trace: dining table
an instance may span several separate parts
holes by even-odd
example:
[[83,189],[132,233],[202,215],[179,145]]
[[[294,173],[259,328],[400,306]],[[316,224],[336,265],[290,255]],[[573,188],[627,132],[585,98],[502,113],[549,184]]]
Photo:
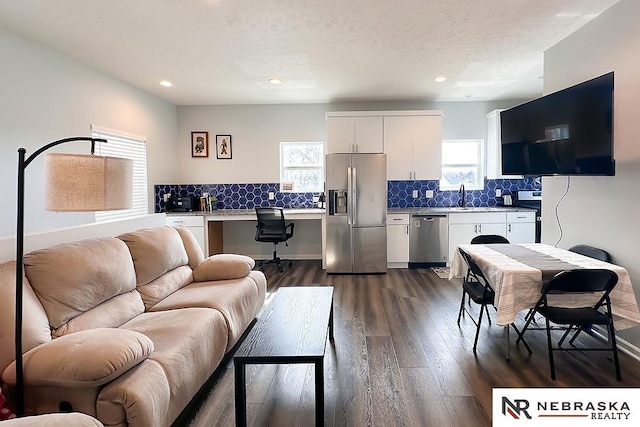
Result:
[[[459,251],[462,250],[469,254],[479,266],[495,293],[494,304],[497,313],[496,324],[506,327],[508,337],[509,325],[514,323],[519,312],[534,307],[541,295],[542,286],[560,271],[583,268],[599,269],[603,268],[614,271],[618,276],[618,282],[610,295],[615,330],[622,330],[640,324],[640,310],[628,271],[624,267],[595,259],[567,250],[539,243],[529,244],[474,244],[460,245],[454,254],[450,268],[449,279],[464,277],[468,268]],[[580,307],[598,300],[599,294],[568,295],[556,296],[557,300],[549,300],[555,305],[567,307]],[[506,351],[509,359],[509,344]]]

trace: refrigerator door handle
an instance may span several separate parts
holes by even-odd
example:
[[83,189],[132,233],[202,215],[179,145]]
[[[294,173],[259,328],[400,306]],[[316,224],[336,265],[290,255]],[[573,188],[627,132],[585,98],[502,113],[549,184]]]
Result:
[[347,213],[347,224],[352,226],[352,206],[353,202],[350,201],[352,194],[353,189],[352,176],[352,167],[348,167],[347,170],[347,203],[346,207]]
[[352,193],[351,197],[352,209],[352,222],[355,227],[357,218],[357,199],[356,195],[357,191],[357,168],[352,166],[351,178],[352,176]]

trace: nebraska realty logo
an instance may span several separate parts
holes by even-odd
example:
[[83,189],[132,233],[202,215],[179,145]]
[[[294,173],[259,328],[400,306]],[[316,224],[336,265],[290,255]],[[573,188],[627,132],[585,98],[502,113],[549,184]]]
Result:
[[638,425],[640,418],[639,410],[640,404],[640,389],[634,388],[518,388],[495,388],[493,392],[493,426],[546,426],[557,425],[562,422],[563,427],[592,425],[605,426],[613,425],[617,426]]

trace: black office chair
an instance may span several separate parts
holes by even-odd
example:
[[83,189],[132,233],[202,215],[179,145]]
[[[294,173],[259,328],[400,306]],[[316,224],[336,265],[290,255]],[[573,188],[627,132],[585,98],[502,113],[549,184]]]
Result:
[[576,245],[568,249],[569,251],[602,261],[610,263],[612,262],[612,258],[610,254],[605,250],[590,246],[586,245]]
[[261,242],[269,242],[274,244],[272,260],[261,261],[259,266],[260,270],[264,272],[264,264],[272,263],[277,264],[278,272],[283,272],[283,262],[287,262],[290,268],[293,261],[281,259],[277,255],[277,244],[283,242],[288,246],[287,240],[293,236],[294,228],[294,223],[285,224],[284,212],[282,208],[266,208],[261,207],[256,208],[257,222],[255,240]]
[[[534,309],[538,313],[545,317],[549,358],[552,380],[556,379],[553,351],[613,351],[616,378],[619,382],[621,378],[613,320],[609,295],[618,282],[618,277],[615,272],[605,269],[576,269],[564,271],[559,273],[543,286],[541,296]],[[572,327],[580,327],[594,324],[607,326],[609,347],[601,347],[572,348],[562,347],[562,342]],[[589,306],[574,308],[557,307],[549,304],[548,295],[575,294],[595,293],[603,293],[597,302]],[[551,329],[565,329],[566,331],[556,348],[552,346],[551,335]],[[517,340],[521,340],[531,321],[531,317],[525,324]],[[566,327],[551,327],[550,323]],[[571,345],[581,329],[577,333],[570,341]]]
[[[459,252],[462,257],[468,266],[468,270],[463,280],[463,291],[457,323],[459,327],[461,317],[465,312],[469,315],[477,327],[474,342],[473,352],[476,354],[477,343],[481,326],[483,312],[487,305],[493,305],[495,294],[483,273],[473,258],[466,252],[459,248]],[[464,305],[465,295],[469,295],[470,299],[480,306],[480,311],[477,322]],[[531,354],[531,349],[523,338],[522,340],[524,345]],[[521,333],[513,323],[512,326],[520,338]]]
[[508,244],[510,243],[508,239],[500,235],[479,235],[472,238],[470,243],[473,244]]

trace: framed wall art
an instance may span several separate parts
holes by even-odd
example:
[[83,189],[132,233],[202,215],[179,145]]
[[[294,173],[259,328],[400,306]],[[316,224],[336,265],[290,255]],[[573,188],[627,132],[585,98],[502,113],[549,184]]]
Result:
[[232,154],[231,135],[216,135],[216,151],[217,159],[232,159]]
[[208,143],[209,145],[208,136],[208,132],[200,131],[191,132],[191,153],[192,157],[208,157]]

